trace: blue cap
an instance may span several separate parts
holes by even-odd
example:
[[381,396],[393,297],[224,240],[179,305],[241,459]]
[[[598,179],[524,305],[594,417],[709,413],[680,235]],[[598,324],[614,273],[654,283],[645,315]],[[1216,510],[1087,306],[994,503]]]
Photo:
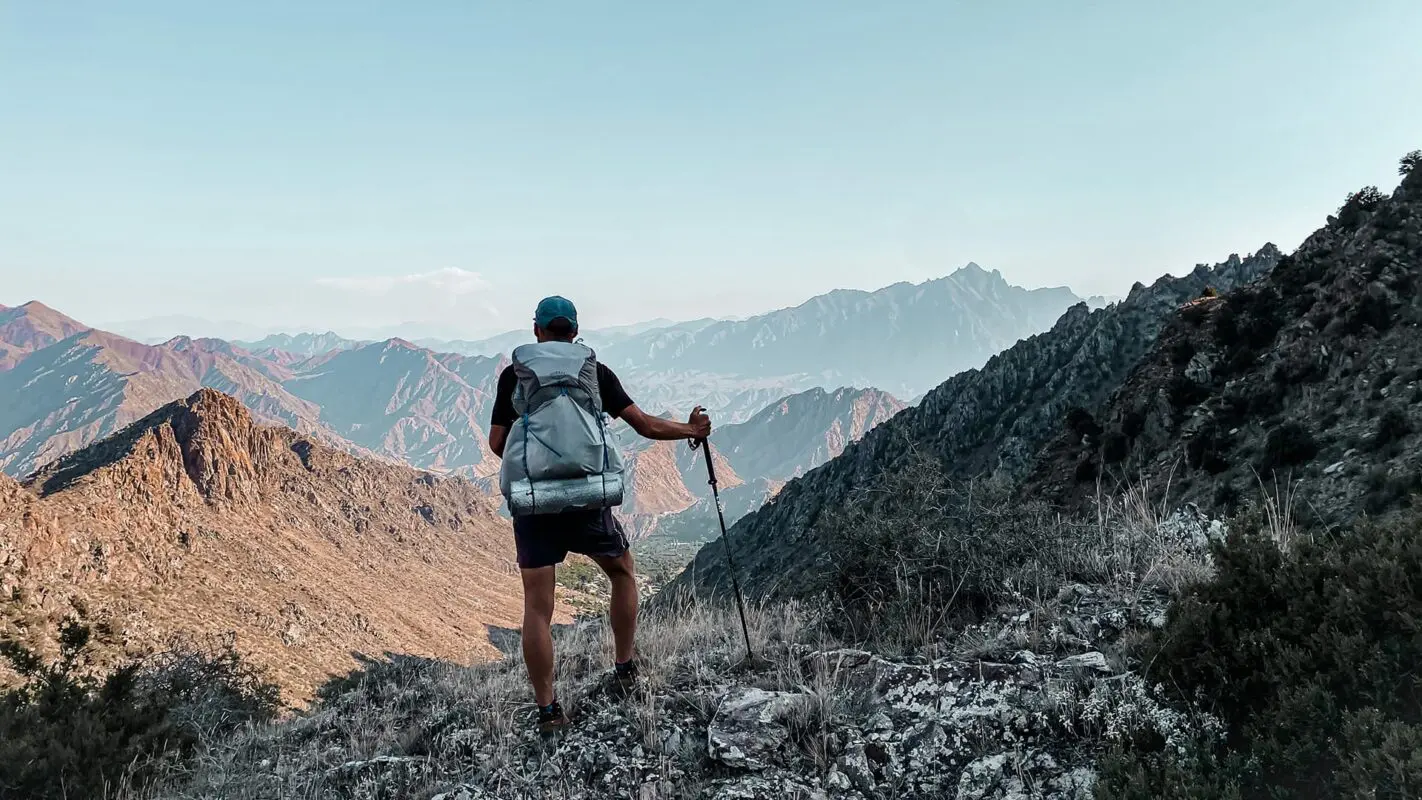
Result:
[[556,320],[562,318],[568,320],[575,329],[578,325],[576,308],[572,302],[560,296],[552,296],[544,299],[537,306],[534,321],[540,328],[547,328]]

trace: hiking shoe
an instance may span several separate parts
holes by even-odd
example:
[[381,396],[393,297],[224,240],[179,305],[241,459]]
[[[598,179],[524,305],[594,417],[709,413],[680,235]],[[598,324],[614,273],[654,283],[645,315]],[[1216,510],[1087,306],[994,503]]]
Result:
[[571,722],[559,703],[555,702],[547,707],[539,707],[538,712],[538,725],[540,734],[545,736],[555,734],[570,726]]
[[635,692],[642,682],[640,657],[635,657],[626,663],[615,665],[612,680],[612,688],[618,695],[625,696]]

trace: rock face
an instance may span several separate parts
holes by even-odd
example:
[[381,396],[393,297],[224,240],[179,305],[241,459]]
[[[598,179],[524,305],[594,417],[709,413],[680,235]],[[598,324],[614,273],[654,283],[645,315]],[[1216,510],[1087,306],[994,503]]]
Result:
[[1259,282],[1214,298],[1201,298],[1176,310],[1153,348],[1103,406],[1073,429],[1062,425],[1028,480],[1027,491],[1079,508],[1102,478],[1108,491],[1121,483],[1146,481],[1159,499],[1168,488],[1171,501],[1229,508],[1260,491],[1293,491],[1309,499],[1297,512],[1335,523],[1359,509],[1382,513],[1422,486],[1422,178],[1413,174],[1391,195],[1348,206]]
[[707,731],[709,758],[732,767],[748,769],[762,769],[783,748],[790,737],[790,720],[797,715],[807,717],[813,700],[808,694],[800,692],[770,692],[752,687],[740,687],[723,697]]
[[77,614],[104,632],[100,644],[111,654],[165,647],[174,636],[199,639],[235,632],[237,647],[276,678],[292,699],[302,699],[323,681],[358,664],[355,655],[395,651],[464,661],[498,654],[489,640],[489,627],[513,628],[522,616],[511,536],[492,499],[461,479],[442,479],[412,469],[356,458],[287,429],[262,427],[242,402],[212,390],[202,390],[187,399],[165,406],[115,435],[69,455],[20,484],[7,478],[0,482],[0,587],[7,602],[0,605],[0,627],[48,649],[47,626],[65,614]]
[[[1208,286],[1224,292],[1266,274],[1279,259],[1279,251],[1270,244],[1249,258],[1234,257],[1213,267],[1201,266],[1181,278],[1164,277],[1150,287],[1137,284],[1125,301],[1091,312],[1084,303],[1071,307],[1050,331],[1022,341],[991,359],[983,368],[960,373],[929,393],[919,404],[892,417],[833,460],[786,485],[774,500],[739,522],[732,533],[736,562],[743,570],[742,581],[753,594],[797,592],[802,582],[783,578],[817,571],[816,563],[829,557],[819,540],[815,527],[820,516],[834,513],[856,487],[908,463],[913,452],[931,455],[953,476],[968,476],[994,471],[1017,478],[1030,469],[1034,455],[1058,431],[1066,411],[1074,406],[1099,407],[1150,349],[1158,333],[1181,304],[1202,294]],[[699,587],[716,592],[729,587],[719,542],[702,550],[689,570],[668,588],[668,600]]]

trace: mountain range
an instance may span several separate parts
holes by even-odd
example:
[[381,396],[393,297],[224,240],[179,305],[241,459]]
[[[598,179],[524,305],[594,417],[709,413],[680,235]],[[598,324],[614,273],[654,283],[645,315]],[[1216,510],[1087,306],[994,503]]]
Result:
[[[765,407],[764,397],[741,399],[733,394],[740,386],[755,389],[770,383],[799,389],[873,386],[906,398],[916,396],[962,370],[981,366],[988,358],[1026,336],[1048,329],[1078,298],[1066,288],[1028,290],[1008,284],[1000,273],[971,264],[944,278],[920,284],[899,283],[873,292],[839,290],[812,299],[803,304],[739,321],[716,322],[691,329],[680,327],[656,330],[612,343],[602,352],[609,362],[621,365],[629,375],[659,387],[659,402],[674,407],[706,395],[727,394],[726,404],[746,414]],[[658,381],[657,375],[689,374],[689,381]]]
[[[119,430],[162,405],[206,387],[235,396],[263,423],[288,427],[317,441],[353,453],[479,481],[487,490],[498,463],[489,450],[487,425],[498,375],[508,361],[499,353],[532,336],[515,333],[464,349],[493,355],[439,352],[399,339],[363,343],[328,334],[280,335],[246,343],[181,336],[151,346],[95,329],[36,302],[0,313],[0,470],[23,478],[51,461]],[[1072,299],[1066,290],[1029,291],[1010,287],[998,276],[970,266],[948,278],[914,287],[903,283],[874,293],[842,292],[746,321],[654,322],[590,332],[586,338],[619,373],[637,403],[652,412],[681,416],[696,403],[709,408],[725,436],[761,444],[756,456],[737,455],[728,470],[750,486],[738,492],[745,509],[774,492],[781,482],[832,457],[849,440],[899,408],[898,400],[880,398],[858,423],[843,404],[858,402],[833,385],[834,399],[796,401],[789,416],[820,407],[814,420],[782,422],[752,437],[731,427],[842,374],[863,374],[871,352],[842,347],[838,367],[786,375],[779,365],[797,351],[823,365],[837,363],[834,351],[820,352],[823,331],[839,336],[888,324],[893,334],[881,338],[885,358],[922,375],[987,356],[987,348],[1048,323],[1050,308]],[[629,508],[633,530],[650,532],[654,522],[705,500],[705,484],[683,452],[675,458],[625,437],[634,479]],[[957,350],[933,338],[947,322],[966,333]],[[734,355],[747,339],[759,342],[737,363]],[[761,430],[774,415],[745,430]]]

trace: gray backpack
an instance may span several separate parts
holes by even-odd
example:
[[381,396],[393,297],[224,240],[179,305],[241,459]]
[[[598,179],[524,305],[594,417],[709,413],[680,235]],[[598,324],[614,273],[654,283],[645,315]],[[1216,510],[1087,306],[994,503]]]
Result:
[[511,513],[516,516],[605,508],[620,505],[623,499],[623,461],[602,409],[595,352],[581,343],[547,342],[519,346],[511,353],[517,381],[512,402],[519,417],[508,433],[499,480]]

